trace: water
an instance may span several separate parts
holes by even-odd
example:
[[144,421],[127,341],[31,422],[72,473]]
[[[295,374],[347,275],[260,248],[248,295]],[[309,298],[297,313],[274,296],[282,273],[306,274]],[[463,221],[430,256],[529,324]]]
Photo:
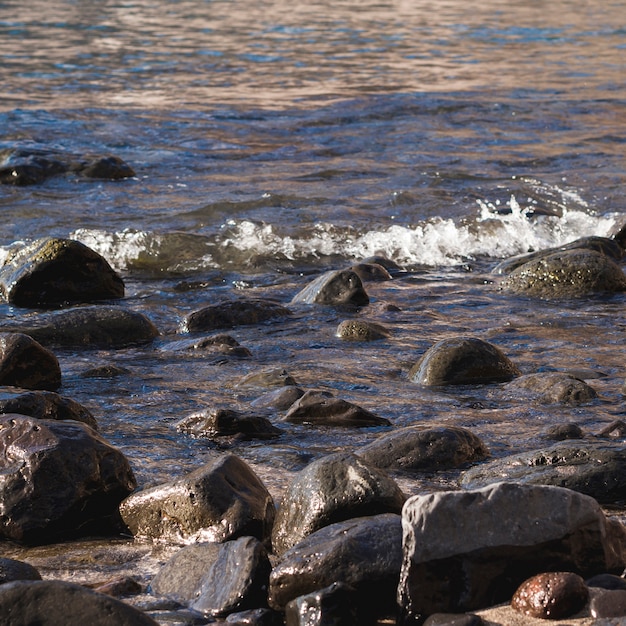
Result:
[[[558,245],[586,235],[606,235],[626,220],[624,197],[626,2],[478,2],[262,2],[34,2],[25,7],[10,0],[0,3],[0,149],[20,146],[78,154],[117,154],[134,167],[136,178],[108,183],[61,176],[32,187],[0,186],[0,257],[16,242],[48,235],[77,238],[102,253],[126,280],[126,305],[149,315],[162,333],[148,348],[115,351],[57,351],[64,375],[62,393],[87,405],[98,418],[104,436],[128,455],[142,487],[197,468],[216,452],[212,444],[177,433],[172,423],[201,408],[219,406],[246,410],[264,390],[239,384],[245,375],[269,367],[285,367],[303,387],[328,390],[391,420],[395,426],[443,423],[467,427],[484,439],[494,457],[538,446],[545,427],[573,420],[592,433],[622,414],[624,295],[563,302],[531,301],[499,294],[489,269],[508,255]],[[291,321],[228,331],[253,354],[251,359],[214,359],[178,351],[179,327],[186,314],[229,294],[271,297],[286,303],[319,271],[346,266],[372,254],[385,254],[406,268],[394,281],[366,285],[373,303],[359,314],[392,330],[389,341],[351,344],[336,339],[334,330],[347,313],[321,307],[295,307]],[[495,387],[425,390],[407,381],[408,368],[439,338],[472,334],[499,345],[524,373],[553,368],[606,374],[589,380],[601,397],[579,408],[534,406]],[[278,442],[238,444],[232,448],[255,468],[277,500],[292,475],[311,459],[339,449],[357,449],[381,433],[290,427]],[[5,552],[37,564],[45,573],[83,582],[126,570],[146,580],[162,556],[149,547],[84,543],[34,550],[7,547]],[[399,478],[407,494],[454,486],[456,473]],[[89,367],[112,363],[128,368],[131,374],[112,380],[81,377]],[[0,304],[3,317],[21,317],[26,311]],[[94,549],[112,558],[88,558]]]

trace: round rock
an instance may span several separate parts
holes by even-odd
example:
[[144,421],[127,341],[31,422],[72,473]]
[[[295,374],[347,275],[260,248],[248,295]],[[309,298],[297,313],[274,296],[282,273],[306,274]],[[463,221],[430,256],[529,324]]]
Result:
[[55,355],[30,336],[20,333],[0,333],[0,385],[20,387],[27,389],[36,389],[53,391],[61,387],[61,372],[58,360]]
[[533,395],[538,402],[545,404],[560,404],[576,406],[589,402],[597,397],[595,390],[584,381],[568,374],[555,372],[547,372],[522,376],[514,380],[507,385],[507,390],[522,390]]
[[353,306],[357,307],[369,305],[369,298],[358,275],[353,270],[338,270],[324,273],[304,288],[292,299],[292,303]]
[[390,337],[390,332],[382,325],[362,320],[345,320],[340,323],[335,334],[341,339],[355,341],[373,341]]

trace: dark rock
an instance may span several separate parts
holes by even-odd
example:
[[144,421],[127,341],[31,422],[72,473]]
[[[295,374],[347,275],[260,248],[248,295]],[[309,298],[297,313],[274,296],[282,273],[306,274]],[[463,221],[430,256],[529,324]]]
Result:
[[435,613],[427,618],[423,623],[423,626],[483,626],[485,623],[479,615],[470,614]]
[[357,593],[356,600],[360,608],[368,607],[375,616],[395,609],[395,599],[402,557],[402,530],[400,516],[393,514],[384,514],[375,516],[356,518],[324,527],[308,536],[282,556],[270,574],[270,606],[282,610],[291,600],[327,587],[336,582],[341,582],[353,587]]
[[124,284],[121,278],[101,255],[79,242],[71,239],[43,238],[21,248],[11,254],[0,269],[0,292],[8,302],[18,306],[29,307],[55,306],[64,303],[77,303],[120,298],[124,296]]
[[269,300],[255,299],[237,299],[223,302],[208,306],[189,315],[184,322],[182,328],[182,332],[195,332],[229,328],[245,325],[254,325],[291,315],[291,311],[278,303]]
[[287,603],[285,610],[285,626],[349,626],[373,624],[374,620],[372,616],[366,622],[366,616],[359,614],[355,589],[343,583],[334,583],[328,587],[299,597]]
[[589,596],[588,588],[580,576],[571,572],[549,572],[535,575],[522,583],[514,594],[511,603],[513,609],[526,615],[536,618],[557,620],[570,617],[581,610],[587,603]]
[[286,410],[305,393],[302,389],[296,386],[291,385],[272,390],[266,393],[252,401],[251,405],[255,407],[266,408],[273,408],[279,410]]
[[142,585],[133,578],[129,576],[122,576],[103,583],[99,583],[90,587],[96,592],[115,597],[120,597],[131,596],[139,594],[143,591]]
[[569,298],[598,293],[612,293],[626,290],[626,275],[616,263],[604,254],[586,249],[576,249],[555,253],[527,263],[515,269],[500,284],[500,289],[514,294],[542,298]]
[[589,609],[592,617],[596,619],[601,618],[618,617],[622,617],[626,616],[626,591],[622,590],[608,590],[594,596],[591,601]]
[[404,271],[402,267],[394,261],[388,258],[383,256],[376,255],[363,259],[361,262],[365,264],[375,264],[384,267],[387,271],[396,273],[397,272]]
[[577,406],[588,402],[598,397],[596,391],[584,381],[564,373],[552,372],[544,372],[519,377],[506,385],[507,390],[523,390],[531,393],[538,402],[545,404],[561,404]]
[[474,489],[505,480],[527,484],[560,486],[580,492],[593,497],[601,503],[622,503],[626,501],[626,448],[621,445],[599,442],[577,441],[573,440],[561,442],[539,449],[512,455],[485,463],[467,470],[462,477],[461,484],[464,488]]
[[615,420],[604,427],[595,435],[599,438],[620,438],[626,436],[626,423],[622,420]]
[[175,425],[178,430],[195,436],[211,439],[218,439],[222,437],[238,436],[239,439],[249,440],[254,439],[271,439],[279,437],[283,431],[273,425],[265,416],[245,415],[233,410],[217,408],[219,409],[208,409],[188,416]]
[[412,368],[409,373],[409,377],[412,381],[426,386],[478,384],[509,381],[522,372],[509,360],[499,348],[478,338],[468,337],[455,337],[442,340],[433,345]]
[[181,550],[163,566],[151,584],[151,589],[154,594],[166,596],[204,615],[215,616],[223,616],[236,611],[259,608],[267,605],[267,591],[271,567],[266,548],[254,537],[241,537],[236,540],[223,543],[206,543],[191,545]]
[[360,341],[373,341],[390,337],[390,332],[382,325],[362,320],[345,320],[339,324],[336,333],[337,337],[345,340]]
[[275,553],[280,555],[298,543],[308,535],[325,526],[352,518],[387,513],[400,514],[405,498],[397,484],[387,474],[367,465],[364,461],[349,453],[336,453],[321,458],[308,465],[292,481],[285,492],[278,510],[272,533],[272,545]]
[[441,427],[426,428],[419,426],[408,426],[383,435],[373,442],[358,450],[358,455],[368,463],[376,467],[394,470],[411,471],[429,471],[459,467],[468,463],[484,459],[488,454],[487,448],[478,437],[466,429],[455,427]]
[[0,623],[13,626],[48,626],[88,624],[92,626],[158,626],[158,623],[138,609],[111,597],[72,583],[52,580],[48,581],[21,581],[8,583],[0,586]]
[[371,263],[361,262],[350,267],[349,269],[358,275],[362,282],[371,281],[369,282],[380,281],[386,281],[391,280],[391,276],[387,269],[383,265],[376,263]]
[[197,339],[187,340],[178,342],[173,346],[169,346],[170,349],[192,351],[202,353],[202,355],[213,354],[246,358],[251,356],[251,351],[240,345],[238,341],[229,335],[223,333]]
[[358,275],[350,270],[328,271],[317,278],[292,298],[291,303],[352,306],[359,307],[369,304],[369,298]]
[[612,574],[604,573],[592,577],[586,580],[585,583],[589,588],[599,588],[609,590],[626,590],[626,578]]
[[284,626],[284,621],[281,613],[265,608],[260,608],[229,614],[224,621],[228,624],[237,624],[241,626]]
[[571,571],[584,576],[623,568],[626,543],[626,531],[605,517],[598,503],[593,499],[570,490],[555,487],[499,483],[483,489],[469,492],[455,491],[412,497],[405,504],[402,517],[404,558],[398,596],[402,612],[408,621],[438,612],[464,612],[492,606],[509,600],[519,585],[530,576],[547,571]]
[[20,580],[41,580],[41,576],[38,570],[30,564],[20,561],[7,558],[0,558],[0,585],[10,582]]
[[230,453],[218,456],[206,465],[179,479],[134,493],[121,503],[120,510],[123,519],[134,536],[177,541],[224,541],[247,535],[256,537],[262,541],[269,538],[275,514],[275,508],[271,496],[261,481],[245,462]]
[[7,330],[24,333],[46,346],[100,348],[122,348],[149,343],[158,335],[158,331],[152,322],[143,314],[120,307],[99,305],[73,308],[29,317],[23,321],[0,325],[0,330]]
[[242,385],[250,385],[262,387],[272,387],[293,386],[297,385],[296,380],[290,375],[288,371],[282,368],[272,368],[270,369],[251,373],[243,378],[239,384]]
[[136,175],[133,169],[119,157],[112,156],[97,157],[72,168],[83,176],[90,178],[116,180],[133,177]]
[[321,396],[319,392],[308,391],[293,404],[281,421],[299,424],[307,423],[317,426],[356,427],[387,426],[392,424],[387,419],[378,417],[373,413],[347,401],[338,398]]
[[584,433],[581,427],[574,423],[566,423],[564,424],[559,424],[548,428],[545,434],[545,438],[557,441],[562,441],[570,439],[584,439]]
[[3,477],[0,487],[2,514],[0,518],[0,534],[5,537],[28,543],[46,542],[61,537],[82,535],[92,532],[111,532],[119,530],[117,508],[119,504],[136,486],[134,475],[125,457],[85,424],[72,421],[43,420],[20,415],[9,414],[0,416],[0,471]]
[[54,391],[61,386],[61,370],[56,356],[31,337],[25,334],[14,332],[0,332],[0,385],[19,387],[26,389]]

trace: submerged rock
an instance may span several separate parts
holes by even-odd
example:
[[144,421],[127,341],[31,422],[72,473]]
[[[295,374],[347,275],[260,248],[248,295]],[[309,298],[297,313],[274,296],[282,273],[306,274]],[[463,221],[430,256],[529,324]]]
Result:
[[59,363],[55,355],[30,336],[26,334],[15,332],[0,332],[0,385],[19,387],[26,389],[54,391],[60,387],[62,377]]
[[366,615],[359,609],[356,591],[350,586],[343,583],[334,583],[325,588],[299,597],[289,602],[285,608],[285,626],[323,626],[337,625],[354,626],[352,625],[366,626],[375,622],[375,618],[372,614]]
[[545,404],[562,404],[576,406],[586,403],[598,397],[593,388],[584,381],[568,374],[555,372],[546,372],[522,376],[507,384],[506,389],[511,390],[524,390],[532,393],[538,402]]
[[293,297],[291,303],[352,306],[359,307],[369,304],[369,298],[358,275],[353,270],[338,270],[326,272],[318,277]]
[[246,386],[246,385],[264,387],[274,387],[295,386],[297,383],[293,376],[284,368],[271,368],[250,373],[242,379],[239,384]]
[[283,431],[272,424],[266,417],[254,415],[248,415],[229,409],[208,409],[188,416],[176,424],[177,430],[199,437],[214,439],[236,436],[240,439],[271,439],[279,437]]
[[362,320],[345,320],[339,324],[336,333],[337,337],[345,340],[360,341],[372,341],[387,338],[392,334],[382,325]]
[[364,262],[366,261],[353,265],[349,269],[358,275],[363,282],[370,281],[370,282],[377,281],[387,281],[392,279],[391,275],[385,267],[379,263],[373,262]]

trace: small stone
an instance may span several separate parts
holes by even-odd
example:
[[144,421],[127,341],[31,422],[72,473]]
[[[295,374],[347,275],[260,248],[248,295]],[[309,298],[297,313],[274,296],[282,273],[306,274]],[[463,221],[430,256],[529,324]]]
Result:
[[550,427],[545,434],[546,438],[557,441],[561,441],[571,439],[584,439],[584,433],[581,427],[574,423],[567,423],[565,424],[560,424]]
[[[513,596],[511,603],[512,608],[519,612],[536,618],[557,620],[570,617],[582,609],[588,600],[589,593],[583,579],[578,575],[571,572],[550,572],[536,575],[523,582]],[[626,601],[623,607],[626,611]]]
[[626,616],[626,590],[608,590],[593,597],[590,604],[590,612],[593,618],[616,617]]
[[242,385],[251,385],[263,387],[270,387],[293,386],[297,385],[296,381],[285,369],[279,368],[272,368],[272,369],[254,372],[244,377],[239,384]]
[[339,324],[335,335],[341,339],[356,341],[373,341],[390,337],[390,332],[382,325],[362,320],[345,320]]
[[360,307],[369,304],[369,298],[358,275],[351,270],[342,270],[340,271],[330,271],[321,275],[299,292],[292,300],[291,304],[318,304],[323,305]]
[[233,410],[217,408],[219,409],[208,409],[188,416],[176,424],[177,430],[199,437],[212,439],[235,436],[244,440],[277,438],[282,434],[282,430],[274,426],[266,417],[255,415],[245,415]]
[[112,580],[92,586],[92,587],[96,592],[115,597],[120,597],[136,595],[142,592],[142,585],[133,578],[129,576],[122,576]]

